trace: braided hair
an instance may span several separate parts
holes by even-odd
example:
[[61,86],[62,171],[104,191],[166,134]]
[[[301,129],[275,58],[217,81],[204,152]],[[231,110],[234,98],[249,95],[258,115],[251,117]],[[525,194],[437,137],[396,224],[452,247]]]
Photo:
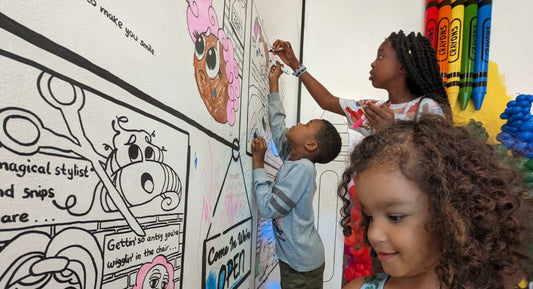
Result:
[[407,35],[401,30],[398,32],[394,32],[387,38],[391,43],[403,68],[405,69],[407,77],[407,86],[410,92],[417,96],[423,96],[435,100],[440,106],[443,111],[446,118],[451,120],[451,109],[440,73],[440,69],[438,63],[435,52],[428,38],[424,37],[419,33],[412,32]]

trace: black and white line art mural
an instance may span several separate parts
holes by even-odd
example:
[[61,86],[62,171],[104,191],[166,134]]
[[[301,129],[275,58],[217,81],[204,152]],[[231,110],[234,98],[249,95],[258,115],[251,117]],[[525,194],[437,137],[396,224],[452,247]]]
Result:
[[248,140],[253,139],[259,136],[263,137],[268,135],[267,134],[270,130],[268,118],[268,111],[266,99],[261,95],[256,86],[250,86],[249,91],[249,102],[248,104],[250,108],[256,108],[253,110],[249,109],[249,113],[250,113],[248,121],[249,129],[249,135]]
[[[60,112],[71,136],[61,135],[46,127],[38,116],[31,111],[13,107],[1,108],[0,113],[0,122],[2,126],[0,133],[0,145],[16,154],[25,155],[30,155],[45,151],[54,151],[68,153],[87,160],[91,163],[92,167],[101,180],[106,186],[111,197],[124,218],[136,233],[144,235],[143,230],[114,186],[101,165],[103,158],[97,151],[85,134],[79,111],[83,108],[85,101],[84,91],[73,85],[71,95],[55,95],[51,88],[53,81],[63,81],[43,72],[39,76],[37,80],[39,94],[48,104]],[[18,138],[17,126],[22,122],[29,122],[25,126],[34,128],[33,138],[25,139]],[[67,205],[75,206],[75,199],[69,198],[73,202]]]
[[0,271],[0,288],[11,289],[31,289],[36,288],[59,289],[97,289],[101,288],[103,272],[102,273],[103,262],[100,248],[95,238],[87,232],[80,229],[71,228],[62,231],[52,237],[42,232],[34,231],[23,233],[12,239],[10,243],[0,251],[0,267],[4,272]]
[[[161,210],[170,211],[176,208],[181,200],[182,188],[181,180],[177,174],[171,167],[164,163],[164,147],[161,148],[152,143],[152,137],[155,137],[155,132],[149,133],[145,130],[128,129],[123,127],[129,120],[125,117],[119,117],[112,123],[115,134],[113,138],[113,145],[105,148],[112,150],[106,161],[106,172],[111,178],[114,185],[125,200],[128,206],[136,206],[144,204],[157,198],[161,198]],[[112,199],[103,182],[99,182],[96,191],[100,195],[105,211],[113,211],[117,210]]]
[[[268,71],[272,57],[269,52],[269,42],[262,19],[255,4],[252,4],[251,23],[251,27],[249,34],[250,39],[249,80],[248,86],[249,90],[248,97],[246,148],[247,155],[251,156],[251,143],[254,138],[258,136],[265,138],[267,145],[267,151],[265,155],[265,162],[267,171],[273,179],[282,162],[278,155],[278,151],[273,141],[268,116],[268,96],[269,90],[268,75]],[[255,288],[260,288],[269,277],[271,273],[279,262],[275,256],[275,242],[271,220],[257,217],[257,235],[255,273]]]
[[[167,211],[177,207],[181,186],[179,178],[173,169],[161,162],[163,150],[151,144],[151,136],[145,131],[125,130],[119,125],[128,121],[125,117],[118,118],[112,153],[107,159],[97,151],[86,135],[79,113],[83,108],[85,101],[85,96],[83,90],[72,84],[72,95],[55,95],[53,90],[54,82],[61,82],[57,85],[69,86],[64,81],[42,72],[37,79],[39,94],[48,104],[60,112],[71,136],[64,136],[46,127],[38,116],[31,111],[19,108],[9,107],[0,109],[0,123],[3,127],[0,131],[0,145],[16,154],[25,155],[30,155],[44,151],[53,151],[70,154],[89,161],[100,180],[94,194],[101,194],[102,204],[107,211],[118,210],[132,229],[139,235],[144,235],[144,231],[130,210],[132,206],[141,205],[157,197],[162,197],[161,209]],[[66,198],[64,205],[53,200],[55,206],[77,216],[85,215],[91,209],[92,204],[85,213],[78,213],[73,210],[77,203],[76,195],[72,194]],[[34,137],[19,136],[16,128],[22,122],[26,122],[25,127],[34,127]],[[106,172],[101,163],[107,163],[111,174]],[[125,157],[129,160],[129,165],[123,162]],[[163,177],[154,181],[154,177],[159,175]],[[139,144],[146,150],[141,152]],[[150,170],[158,174],[149,174]],[[133,183],[134,178],[139,181]]]
[[[113,97],[94,87],[96,83],[106,90],[110,85],[107,79],[95,77],[91,86],[74,79],[81,72],[79,66],[70,64],[58,56],[43,58],[48,67],[32,59],[44,55],[39,47],[11,35],[0,29],[1,37],[17,44],[8,51],[0,44],[0,65],[6,69],[0,76],[0,175],[0,188],[0,288],[65,288],[96,289],[133,288],[135,279],[145,263],[157,263],[172,271],[157,283],[168,288],[182,288],[188,179],[190,155],[190,141],[188,132],[165,120],[152,114],[149,105],[141,109],[118,99],[133,96],[125,90],[114,89]],[[152,281],[163,269],[156,265],[149,275]],[[70,71],[74,78],[57,71],[62,69]],[[162,264],[156,256],[162,256],[166,261]]]
[[268,117],[268,95],[269,91],[268,76],[268,70],[271,57],[268,47],[268,39],[263,27],[262,20],[256,10],[255,5],[252,5],[252,14],[250,50],[249,73],[247,121],[246,148],[247,154],[251,156],[251,142],[255,137],[260,136],[264,138],[267,142],[267,151],[265,155],[265,164],[275,169],[279,168],[282,162],[279,158],[277,149],[272,139]]

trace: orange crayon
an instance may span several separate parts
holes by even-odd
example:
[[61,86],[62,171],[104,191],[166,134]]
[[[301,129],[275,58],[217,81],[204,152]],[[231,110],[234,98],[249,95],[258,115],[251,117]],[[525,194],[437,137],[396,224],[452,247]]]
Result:
[[449,43],[448,45],[450,27],[451,7],[450,0],[438,0],[438,8],[439,6],[438,14],[437,47],[436,53],[442,79],[445,86],[447,86],[448,57]]

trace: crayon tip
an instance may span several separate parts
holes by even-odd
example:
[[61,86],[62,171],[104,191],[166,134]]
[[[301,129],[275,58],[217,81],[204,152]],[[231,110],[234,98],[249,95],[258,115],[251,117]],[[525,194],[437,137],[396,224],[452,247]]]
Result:
[[458,97],[459,102],[462,110],[464,110],[467,108],[468,102],[469,101],[471,96],[471,92],[467,91],[461,91]]
[[484,92],[475,92],[472,94],[472,98],[474,105],[474,106],[476,110],[480,110],[482,105],[485,94]]
[[451,91],[450,88],[447,92],[449,102],[452,109],[457,105],[458,97],[459,93],[455,91]]

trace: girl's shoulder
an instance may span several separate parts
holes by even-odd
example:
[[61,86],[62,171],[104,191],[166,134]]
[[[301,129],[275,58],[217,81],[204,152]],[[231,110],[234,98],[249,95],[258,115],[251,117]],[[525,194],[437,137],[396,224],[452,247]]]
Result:
[[438,102],[431,98],[428,97],[424,97],[420,100],[419,105],[419,110],[420,114],[427,114],[444,115],[443,111],[441,107],[438,103]]
[[389,276],[385,273],[379,273],[374,275],[358,278],[352,281],[343,287],[343,289],[383,289],[384,287],[385,282],[388,280]]

